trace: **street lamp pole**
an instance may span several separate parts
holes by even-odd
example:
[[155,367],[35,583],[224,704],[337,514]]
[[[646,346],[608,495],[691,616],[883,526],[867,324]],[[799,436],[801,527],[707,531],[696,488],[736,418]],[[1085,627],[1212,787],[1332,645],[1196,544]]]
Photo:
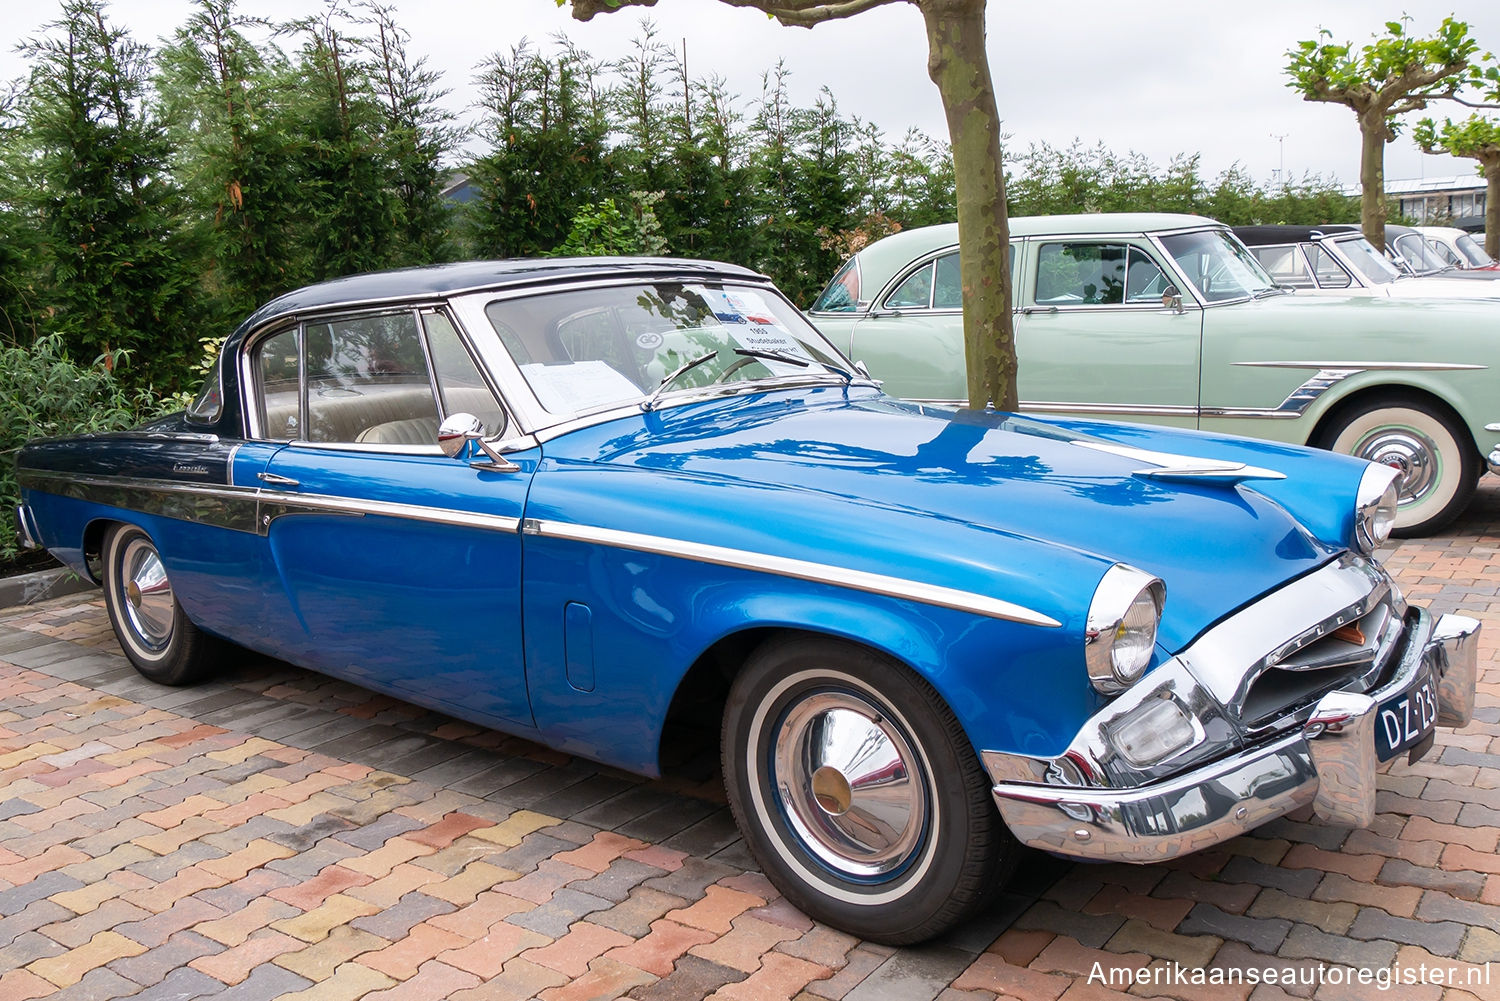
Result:
[[1277,178],[1282,187],[1286,187],[1287,183],[1285,179],[1284,166],[1284,140],[1290,134],[1273,134],[1269,136],[1278,141],[1279,149],[1279,167],[1277,173]]

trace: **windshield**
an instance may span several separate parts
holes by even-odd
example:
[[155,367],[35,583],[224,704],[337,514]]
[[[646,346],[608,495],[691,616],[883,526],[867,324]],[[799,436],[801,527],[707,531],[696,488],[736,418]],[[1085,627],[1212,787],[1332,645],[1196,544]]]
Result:
[[713,358],[673,379],[669,391],[788,378],[831,378],[843,383],[848,364],[798,311],[768,288],[661,281],[590,289],[579,289],[493,301],[485,312],[542,407],[552,414],[570,414],[639,401],[655,392],[669,375],[688,362],[708,354]]
[[848,260],[839,270],[810,307],[810,312],[840,312],[855,311],[858,305],[860,290],[860,277],[857,255]]
[[1448,269],[1451,265],[1434,252],[1420,234],[1412,233],[1397,237],[1394,242],[1395,249],[1410,265],[1417,274],[1430,274]]
[[1496,263],[1473,236],[1465,234],[1455,238],[1455,245],[1460,252],[1467,260],[1470,267],[1487,267]]
[[1161,242],[1206,302],[1220,302],[1249,297],[1279,288],[1256,259],[1242,244],[1225,231],[1215,230],[1163,236]]
[[1401,272],[1364,237],[1358,235],[1333,241],[1352,266],[1371,284],[1387,284],[1401,276]]

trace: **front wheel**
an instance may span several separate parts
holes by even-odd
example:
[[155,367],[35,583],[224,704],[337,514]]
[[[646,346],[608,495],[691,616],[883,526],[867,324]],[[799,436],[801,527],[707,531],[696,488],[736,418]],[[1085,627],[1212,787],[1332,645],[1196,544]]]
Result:
[[829,638],[771,640],[755,653],[732,685],[723,723],[723,769],[730,803],[747,843],[770,879],[794,905],[818,920],[888,945],[911,943],[935,936],[976,911],[1001,887],[1018,851],[990,797],[989,784],[959,723],[933,689],[902,666],[873,651]]
[[202,678],[207,672],[219,643],[196,628],[183,612],[154,543],[144,531],[132,525],[114,525],[105,535],[102,555],[105,603],[110,620],[124,653],[140,674],[152,681],[168,685],[185,685]]
[[1326,447],[1398,469],[1397,485],[1399,504],[1393,534],[1406,537],[1430,535],[1447,526],[1466,507],[1472,497],[1481,469],[1466,431],[1446,414],[1422,399],[1402,397],[1373,401],[1337,415],[1320,442]]

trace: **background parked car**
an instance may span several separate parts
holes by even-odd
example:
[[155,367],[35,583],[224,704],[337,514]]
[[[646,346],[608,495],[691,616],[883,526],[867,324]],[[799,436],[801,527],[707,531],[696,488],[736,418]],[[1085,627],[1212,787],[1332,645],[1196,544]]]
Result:
[[1488,255],[1484,249],[1483,233],[1477,235],[1455,227],[1419,226],[1414,228],[1426,238],[1431,246],[1445,261],[1463,270],[1500,270],[1500,264]]
[[1386,227],[1387,252],[1397,264],[1410,274],[1417,276],[1439,276],[1467,281],[1482,282],[1500,280],[1500,271],[1485,269],[1462,269],[1438,249],[1434,242],[1417,228],[1389,223]]
[[[1403,268],[1395,259],[1377,250],[1355,226],[1261,225],[1234,227],[1232,232],[1248,246],[1259,262],[1278,283],[1305,293],[1335,296],[1390,296],[1410,298],[1441,297],[1500,298],[1500,282],[1459,280],[1456,268],[1423,277]],[[1409,234],[1419,241],[1420,234]]]
[[[1293,295],[1277,283],[1224,225],[1187,215],[1119,214],[1012,219],[1011,261],[1022,411],[1151,422],[1317,445],[1391,465],[1401,471],[1400,532],[1417,535],[1438,530],[1464,508],[1484,470],[1500,471],[1500,375],[1496,344],[1500,306],[1485,300],[1336,299]],[[841,266],[809,313],[840,349],[864,362],[893,394],[917,400],[963,402],[966,383],[955,225],[907,230],[870,245]]]

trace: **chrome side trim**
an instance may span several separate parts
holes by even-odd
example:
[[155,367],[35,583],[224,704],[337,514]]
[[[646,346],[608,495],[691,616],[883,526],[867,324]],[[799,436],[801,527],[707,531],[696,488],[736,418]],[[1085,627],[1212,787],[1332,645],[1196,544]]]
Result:
[[20,484],[30,489],[177,520],[195,522],[236,531],[266,534],[272,521],[282,516],[325,512],[358,516],[373,515],[511,533],[519,532],[520,518],[416,505],[313,494],[288,493],[249,487],[221,487],[127,477],[84,476],[23,470]]
[[1332,370],[1369,371],[1447,371],[1488,369],[1486,365],[1460,363],[1422,362],[1298,361],[1242,361],[1231,363],[1236,366],[1247,367]]
[[1163,405],[1110,404],[1052,401],[1021,401],[1020,410],[1024,412],[1062,412],[1088,414],[1123,414],[1152,416],[1197,417],[1200,408],[1189,406]]
[[1500,446],[1489,452],[1486,462],[1490,473],[1500,476]]
[[1484,431],[1500,433],[1500,421],[1495,423],[1487,424]]
[[1058,620],[1022,606],[976,593],[867,572],[784,557],[579,524],[527,519],[522,526],[526,534],[662,555],[733,568],[760,571],[786,577],[837,586],[1027,624],[1053,628],[1062,626]]
[[512,533],[519,532],[521,522],[519,518],[416,505],[323,495],[307,495],[261,490],[259,494],[262,512],[261,527],[263,533],[268,532],[270,523],[279,517],[318,512],[336,513],[357,516],[372,515]]
[[131,477],[85,476],[23,469],[18,476],[23,487],[61,496],[177,520],[199,523],[230,530],[251,533],[257,532],[257,489],[247,487],[215,486]]

